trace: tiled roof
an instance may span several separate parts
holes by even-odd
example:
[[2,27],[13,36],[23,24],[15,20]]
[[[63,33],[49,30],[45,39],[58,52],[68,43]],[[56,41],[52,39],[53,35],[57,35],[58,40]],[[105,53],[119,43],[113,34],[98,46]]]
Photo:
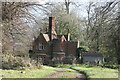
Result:
[[50,40],[48,34],[43,34],[44,37],[47,42]]
[[[66,41],[67,39],[66,40],[67,35],[57,35],[57,38],[54,38],[57,40],[61,40],[59,41],[64,40]],[[50,41],[49,35],[46,33],[47,34],[43,34],[43,36],[47,42]],[[54,39],[53,39],[53,40],[54,40]]]
[[59,40],[62,36],[63,35],[57,35],[57,36]]
[[64,39],[66,42],[66,38],[65,35],[57,35],[57,38],[60,39]]
[[64,36],[66,39],[67,41],[68,39],[68,35],[64,35]]

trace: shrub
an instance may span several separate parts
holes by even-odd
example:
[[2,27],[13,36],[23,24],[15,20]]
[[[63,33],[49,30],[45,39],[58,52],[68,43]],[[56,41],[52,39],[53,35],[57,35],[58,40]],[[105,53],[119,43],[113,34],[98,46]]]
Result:
[[114,69],[119,69],[119,65],[118,64],[114,64],[106,63],[101,67],[104,67]]
[[26,67],[31,67],[35,68],[33,67],[41,68],[41,64],[38,63],[34,61],[35,62],[31,61],[31,59],[30,58],[26,58],[17,56],[13,56],[12,54],[3,54],[2,57],[2,65],[3,69],[18,69],[19,68],[24,69]]

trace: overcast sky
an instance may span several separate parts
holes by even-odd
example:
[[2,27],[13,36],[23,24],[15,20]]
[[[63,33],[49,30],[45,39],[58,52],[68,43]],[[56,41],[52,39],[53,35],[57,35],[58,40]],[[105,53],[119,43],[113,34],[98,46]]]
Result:
[[[38,2],[38,1],[44,4],[44,3],[49,1],[52,2],[64,2],[64,0],[0,0],[0,1],[5,2]],[[70,1],[77,2],[91,2],[89,1],[98,2],[105,2],[103,1],[109,2],[114,1],[116,0],[72,0]]]
[[[69,0],[73,2],[85,2],[86,3],[86,2],[111,2],[111,1],[115,1],[115,0]],[[42,4],[46,3],[46,2],[55,2],[55,3],[58,3],[58,2],[64,2],[65,0],[34,0],[34,1],[39,1]],[[116,1],[118,1],[116,0]]]
[[[91,2],[89,1],[96,2],[106,2],[104,1],[108,2],[115,1],[113,0],[71,0],[69,1],[76,2]],[[37,0],[41,2],[42,3],[50,1],[48,2],[64,2],[66,0]]]
[[[69,0],[73,2],[76,2],[76,3],[78,2],[79,3],[82,5],[80,6],[79,10],[78,9],[74,9],[74,11],[76,11],[78,15],[82,16],[83,17],[87,16],[87,13],[85,12],[86,11],[86,7],[89,2],[100,2],[101,3],[101,2],[111,2],[111,1],[115,1],[115,0]],[[39,4],[45,4],[46,2],[51,2],[51,3],[64,3],[65,2],[65,0],[1,0],[3,2],[9,1],[9,2],[38,2]],[[72,10],[74,7],[73,5],[70,5],[70,8]],[[117,0],[116,0],[117,1]]]
[[[88,14],[84,11],[86,11],[86,7],[89,2],[100,2],[100,3],[113,1],[115,0],[70,0],[70,1],[74,2],[78,3],[77,2],[81,4],[81,5],[78,11],[76,10],[78,9],[75,9],[77,13],[78,14],[82,15],[82,17],[88,16],[86,15]],[[64,3],[66,1],[64,0],[33,0],[39,2],[41,4],[45,4],[46,2],[57,3]],[[70,6],[71,11],[74,7],[73,5],[70,5]]]

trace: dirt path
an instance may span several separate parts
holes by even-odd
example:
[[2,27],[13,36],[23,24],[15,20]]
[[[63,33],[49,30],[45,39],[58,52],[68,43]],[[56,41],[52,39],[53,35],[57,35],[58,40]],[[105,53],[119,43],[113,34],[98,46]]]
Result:
[[58,72],[48,75],[46,78],[86,78],[84,74],[79,73],[79,72],[72,69],[64,68],[56,68],[56,69]]

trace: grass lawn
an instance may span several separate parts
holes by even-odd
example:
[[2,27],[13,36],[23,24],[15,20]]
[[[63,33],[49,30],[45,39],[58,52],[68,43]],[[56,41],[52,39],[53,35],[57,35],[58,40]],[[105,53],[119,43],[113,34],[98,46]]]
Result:
[[[24,70],[0,70],[0,76],[2,76],[4,78],[44,78],[50,74],[53,73],[58,72],[55,68],[46,66],[42,66],[44,67],[41,69],[31,69],[27,68]],[[76,65],[78,66],[74,65],[59,65],[56,67],[71,68],[78,70],[78,71],[86,73],[88,76],[88,78],[118,78],[118,73],[120,72],[116,69],[104,68],[97,66],[81,65]],[[68,70],[67,69],[67,73],[66,71],[63,76],[59,76],[58,78],[69,78],[70,76],[75,74],[75,73]]]
[[[44,67],[41,69],[32,69],[18,70],[0,70],[0,76],[1,74],[3,78],[43,78],[48,75],[52,73],[57,72],[54,68],[46,66],[42,66]],[[22,72],[24,73],[21,73]]]
[[79,71],[82,72],[86,73],[88,76],[88,78],[118,78],[118,73],[119,73],[118,69],[117,69],[103,68],[98,66],[94,66],[84,65],[80,65],[74,66],[76,65],[58,65],[58,67],[68,67]]

